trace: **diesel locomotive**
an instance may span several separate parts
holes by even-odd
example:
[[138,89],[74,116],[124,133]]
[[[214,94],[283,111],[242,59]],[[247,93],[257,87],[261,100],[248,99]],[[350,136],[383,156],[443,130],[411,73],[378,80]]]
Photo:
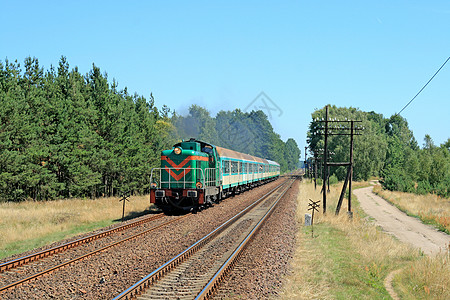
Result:
[[161,167],[152,169],[151,176],[150,202],[165,210],[177,209],[191,211],[211,205],[230,195],[238,193],[263,183],[277,179],[280,174],[280,165],[276,162],[220,147],[195,139],[192,139],[175,144],[171,150],[161,151]]

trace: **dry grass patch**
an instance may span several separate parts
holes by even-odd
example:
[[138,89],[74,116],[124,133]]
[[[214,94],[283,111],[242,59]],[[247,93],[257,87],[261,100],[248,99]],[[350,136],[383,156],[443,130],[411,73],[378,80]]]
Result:
[[[9,202],[0,204],[0,258],[21,252],[53,242],[71,236],[109,225],[116,221],[120,220],[122,213],[122,205],[117,198],[104,198],[93,200],[75,199],[40,202],[29,201],[17,203],[13,203]],[[126,215],[143,213],[149,206],[149,201],[148,196],[130,197],[130,202],[126,202]]]
[[393,192],[388,190],[384,190],[379,186],[374,186],[374,192],[393,204],[403,211],[410,215],[419,217],[424,222],[430,224],[437,225],[439,229],[447,233],[450,233],[450,199],[431,194],[425,195],[419,195],[401,192]]
[[445,253],[441,253],[434,257],[425,257],[420,260],[413,263],[406,267],[396,276],[394,281],[395,287],[402,299],[440,299],[445,300],[450,298],[450,250]]

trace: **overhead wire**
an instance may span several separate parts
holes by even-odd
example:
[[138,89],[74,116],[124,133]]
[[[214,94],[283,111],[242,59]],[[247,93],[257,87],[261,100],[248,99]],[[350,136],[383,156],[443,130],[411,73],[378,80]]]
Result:
[[405,106],[401,109],[399,113],[395,114],[397,115],[400,115],[402,111],[408,107],[413,101],[425,88],[433,79],[445,65],[450,59],[450,57],[447,58],[447,59],[442,65],[428,81],[420,90]]

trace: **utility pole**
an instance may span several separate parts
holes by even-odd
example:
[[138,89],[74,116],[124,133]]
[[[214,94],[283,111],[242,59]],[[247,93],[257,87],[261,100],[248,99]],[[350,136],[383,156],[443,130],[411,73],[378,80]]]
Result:
[[323,207],[323,214],[327,213],[326,212],[326,189],[327,169],[328,165],[327,164],[328,149],[327,148],[328,126],[328,105],[326,106],[325,123],[325,129],[324,146],[323,165]]
[[327,191],[330,192],[330,166],[328,166],[328,172],[327,183],[328,187]]
[[314,153],[314,184],[316,190],[317,188],[317,155],[318,154]]
[[307,170],[308,166],[307,161],[307,146],[305,146],[305,158],[304,162],[305,166],[304,164],[305,168],[305,176],[307,176]]
[[[351,190],[352,186],[353,164],[354,135],[360,135],[356,130],[362,130],[365,128],[355,128],[355,123],[363,121],[357,120],[347,120],[343,121],[337,120],[328,120],[328,106],[326,106],[326,119],[318,122],[325,122],[324,127],[318,129],[324,130],[322,135],[324,135],[323,172],[323,212],[326,213],[326,181],[328,177],[327,171],[330,166],[348,166],[347,174],[336,209],[336,215],[339,213],[348,183],[349,186],[348,211],[350,218],[352,214],[351,209]],[[327,162],[328,152],[328,136],[350,136],[350,155],[349,162]],[[333,127],[329,128],[329,123],[333,124]],[[349,127],[342,124],[350,124],[350,129]],[[339,131],[336,133],[332,133],[333,130]],[[334,126],[335,123],[338,126]]]
[[349,216],[352,212],[351,211],[351,204],[352,188],[353,168],[353,157],[354,137],[354,122],[356,122],[352,120],[351,123],[350,146],[350,163],[349,170],[350,168],[349,174],[350,172],[349,179],[349,187],[348,206],[348,212]]

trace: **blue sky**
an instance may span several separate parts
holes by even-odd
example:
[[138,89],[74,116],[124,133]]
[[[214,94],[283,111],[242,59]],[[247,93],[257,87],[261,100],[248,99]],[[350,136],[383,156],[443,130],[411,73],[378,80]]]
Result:
[[[192,103],[206,107],[214,115],[221,110],[246,109],[249,105],[263,107],[262,99],[252,102],[263,91],[279,109],[272,111],[271,123],[284,140],[293,137],[301,148],[303,157],[307,129],[313,110],[328,104],[378,112],[388,117],[402,109],[429,79],[450,55],[450,1],[160,1],[1,1],[2,16],[0,20],[0,61],[17,59],[20,63],[28,56],[36,57],[45,69],[57,65],[61,55],[66,56],[71,67],[77,66],[83,74],[90,71],[93,63],[107,73],[110,81],[115,77],[120,87],[147,97],[153,92],[158,108],[164,104],[183,114]],[[428,86],[401,115],[406,118],[418,141],[422,146],[425,134],[430,134],[436,144],[441,144],[450,137],[450,63],[448,63]]]

